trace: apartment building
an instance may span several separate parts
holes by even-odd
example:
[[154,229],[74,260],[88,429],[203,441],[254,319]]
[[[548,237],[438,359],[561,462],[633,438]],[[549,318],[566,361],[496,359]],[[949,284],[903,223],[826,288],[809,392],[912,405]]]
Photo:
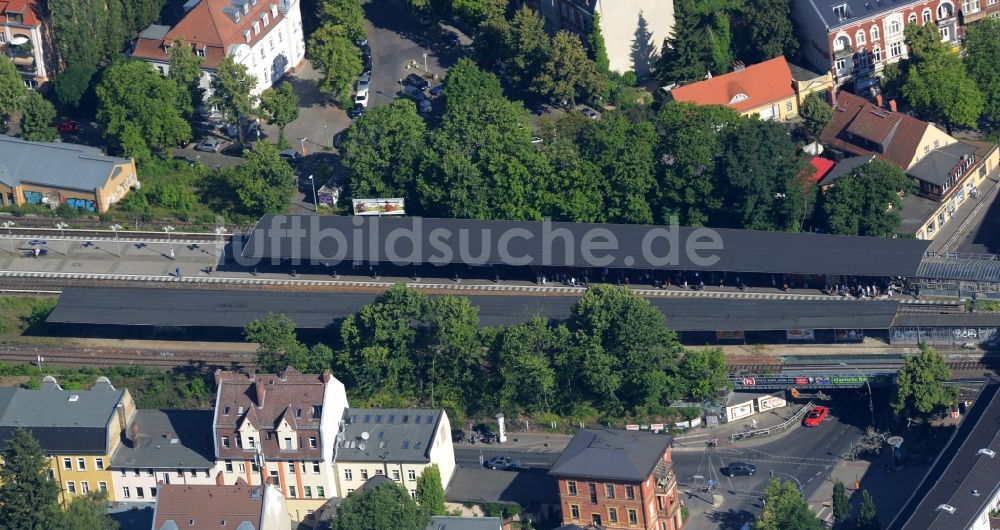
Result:
[[288,530],[293,527],[284,498],[274,485],[252,486],[241,480],[235,485],[181,485],[173,484],[163,486],[154,510],[152,530],[215,530],[229,528],[240,530]]
[[46,61],[44,36],[45,32],[44,23],[43,3],[35,0],[0,0],[0,48],[13,63],[28,88],[35,88],[49,80],[49,71]]

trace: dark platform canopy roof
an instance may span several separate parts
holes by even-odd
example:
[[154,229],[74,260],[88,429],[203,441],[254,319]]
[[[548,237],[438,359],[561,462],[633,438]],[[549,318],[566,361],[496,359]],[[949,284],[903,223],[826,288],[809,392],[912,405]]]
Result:
[[[153,289],[134,289],[67,287],[63,291],[58,304],[47,319],[48,323],[90,325],[241,328],[251,321],[263,318],[270,312],[286,314],[301,329],[323,329],[373,302],[377,295],[373,293],[310,293]],[[666,316],[666,327],[679,331],[763,331],[805,328],[822,329],[889,329],[899,302],[889,301],[862,302],[835,300],[765,300],[695,297],[652,297],[649,302]],[[480,325],[499,326],[521,323],[534,316],[550,319],[567,319],[578,297],[574,296],[508,296],[468,295],[470,302],[479,308]]]
[[634,225],[538,222],[490,221],[409,217],[339,216],[264,216],[252,230],[243,249],[236,249],[245,259],[297,261],[307,263],[375,262],[401,265],[422,264],[447,265],[456,264],[725,271],[743,272],[872,276],[914,276],[929,241],[783,232]]

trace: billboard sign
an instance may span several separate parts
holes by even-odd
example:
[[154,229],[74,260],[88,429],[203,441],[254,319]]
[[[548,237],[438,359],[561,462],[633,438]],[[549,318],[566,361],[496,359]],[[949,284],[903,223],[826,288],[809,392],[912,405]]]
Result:
[[385,215],[405,215],[405,202],[403,198],[377,198],[373,199],[353,199],[353,215],[374,215],[378,216]]
[[806,328],[807,329],[797,329],[793,328],[787,330],[787,341],[815,341],[814,330]]

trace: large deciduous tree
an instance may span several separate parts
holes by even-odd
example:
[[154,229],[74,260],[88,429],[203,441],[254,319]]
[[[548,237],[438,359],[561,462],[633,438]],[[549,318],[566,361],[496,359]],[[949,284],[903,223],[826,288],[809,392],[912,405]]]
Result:
[[528,87],[534,79],[541,73],[546,62],[553,50],[552,42],[545,30],[543,19],[534,11],[525,5],[517,11],[509,24],[508,45],[514,71],[513,78],[523,87]]
[[54,141],[59,137],[53,123],[56,116],[56,111],[53,105],[37,92],[32,91],[28,95],[23,106],[21,120],[21,128],[22,138],[26,140],[48,142]]
[[299,99],[290,82],[284,81],[278,87],[265,91],[261,96],[261,110],[267,122],[279,128],[279,147],[285,148],[287,141],[284,133],[285,127],[299,117]]
[[743,18],[742,22],[747,32],[747,42],[742,56],[745,60],[755,63],[783,55],[792,57],[798,49],[798,42],[792,22],[790,0],[753,0],[745,3],[742,12]]
[[762,514],[755,527],[759,530],[822,530],[826,528],[825,524],[811,511],[808,504],[794,483],[788,481],[772,480],[764,490],[765,507]]
[[723,351],[717,347],[713,349],[686,351],[683,356],[679,366],[679,379],[687,385],[687,396],[697,400],[707,400],[717,398],[720,390],[725,388],[729,385],[727,377],[728,371]]
[[993,18],[988,18],[968,25],[963,43],[964,61],[967,71],[985,97],[984,113],[989,120],[993,128],[1000,127],[1000,20]]
[[905,80],[902,84],[902,92],[912,107],[925,119],[942,122],[950,134],[954,126],[974,127],[983,111],[984,99],[975,82],[968,76],[959,56],[951,52],[949,46],[941,42],[937,27],[931,23],[920,26],[913,24],[906,27],[906,40],[910,55],[905,71]]
[[634,123],[623,115],[615,113],[608,113],[584,133],[580,151],[597,167],[604,178],[605,214],[607,222],[652,223],[654,219],[648,198],[655,182],[654,148],[657,140],[654,127],[648,122]]
[[97,70],[92,66],[87,64],[75,64],[70,66],[56,77],[54,81],[54,91],[59,102],[70,107],[77,107],[90,87],[91,82]]
[[[226,56],[218,67],[216,75],[212,80],[209,102],[221,111],[225,118],[232,123],[239,125],[241,119],[252,119],[256,114],[257,110],[258,98],[253,92],[257,86],[257,78],[249,72],[246,66],[235,62],[231,56]],[[243,143],[244,127],[238,126],[240,143]]]
[[4,60],[0,62],[0,127],[3,127],[2,131],[6,131],[6,127],[11,113],[21,109],[28,94],[28,90],[25,86],[23,80],[11,61]]
[[374,487],[358,490],[348,495],[338,508],[331,524],[332,530],[378,530],[390,528],[400,530],[424,530],[430,521],[430,515],[419,507],[402,486],[387,480]]
[[182,39],[174,43],[167,52],[170,59],[168,78],[174,81],[181,89],[178,93],[178,107],[183,109],[185,116],[190,120],[194,115],[194,111],[202,104],[204,97],[204,92],[200,85],[202,73],[203,58],[196,55],[191,45],[186,44]]
[[271,213],[281,213],[286,211],[295,192],[295,174],[290,165],[279,157],[279,151],[274,145],[267,142],[258,142],[252,151],[248,151],[246,162],[230,170],[229,179],[232,188],[235,192],[243,211],[249,215],[256,217]]
[[800,109],[800,115],[805,121],[806,128],[812,139],[818,139],[820,135],[825,127],[832,121],[833,115],[833,110],[830,104],[823,100],[818,93],[812,93],[806,97]]
[[950,371],[942,355],[922,344],[920,353],[907,358],[903,367],[897,376],[895,390],[890,404],[893,411],[897,414],[928,416],[944,409],[954,403],[958,396],[958,389],[943,383],[952,377]]
[[362,72],[364,66],[361,57],[361,52],[349,37],[340,34],[335,26],[326,24],[312,34],[310,38],[308,50],[315,66],[324,75],[317,84],[320,91],[333,97],[343,108],[351,103],[351,91],[353,83]]
[[823,197],[823,210],[829,230],[834,234],[891,237],[899,225],[905,197],[912,185],[908,177],[894,164],[878,159],[874,159],[835,182],[833,186]]
[[177,106],[179,87],[175,82],[160,75],[146,62],[135,60],[122,60],[114,63],[105,70],[100,84],[95,88],[99,103],[97,117],[107,137],[122,147],[127,154],[138,159],[148,159],[151,155],[151,148],[166,149],[187,141],[191,138],[191,127]]
[[552,41],[552,49],[534,80],[533,89],[555,101],[575,103],[578,98],[585,98],[599,94],[604,86],[604,81],[595,63],[587,57],[587,53],[578,37],[573,33],[564,30],[557,33]]
[[337,33],[351,40],[360,40],[365,38],[364,19],[364,13],[359,0],[319,0],[320,19],[323,24],[334,28]]
[[406,99],[398,99],[387,105],[372,108],[354,121],[340,149],[342,163],[346,171],[350,196],[355,198],[370,197],[413,197],[415,176],[426,147],[425,133],[426,126],[412,102]]
[[107,492],[98,491],[74,497],[67,509],[56,517],[56,522],[51,526],[52,530],[118,530],[120,524],[106,513],[108,509]]
[[494,357],[492,362],[497,383],[496,394],[501,410],[513,413],[530,413],[550,411],[555,403],[556,375],[551,361],[565,345],[565,328],[551,328],[542,318],[536,317],[525,323],[508,327],[499,332],[492,347]]
[[304,367],[305,361],[308,354],[307,347],[298,340],[294,321],[282,314],[270,313],[263,319],[257,319],[247,324],[244,329],[244,338],[246,342],[257,343],[257,366],[264,373],[277,373],[289,366],[294,366],[301,371]]
[[0,530],[49,530],[59,514],[57,503],[59,488],[58,484],[49,478],[49,460],[44,454],[38,442],[24,429],[16,429],[8,441],[0,459]]

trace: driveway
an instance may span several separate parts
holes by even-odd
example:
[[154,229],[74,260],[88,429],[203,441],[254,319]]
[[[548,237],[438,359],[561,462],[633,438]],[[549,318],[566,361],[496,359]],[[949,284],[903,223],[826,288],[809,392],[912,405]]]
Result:
[[[404,0],[368,0],[364,5],[369,43],[372,51],[372,76],[370,105],[387,104],[397,97],[400,87],[400,80],[410,73],[424,71],[424,54],[427,54],[426,62],[427,70],[437,78],[432,84],[437,84],[446,75],[447,71],[465,52],[465,48],[471,41],[457,30],[437,24],[425,27],[421,25],[416,16],[410,13]],[[462,46],[452,47],[445,42],[448,31],[459,33]]]

